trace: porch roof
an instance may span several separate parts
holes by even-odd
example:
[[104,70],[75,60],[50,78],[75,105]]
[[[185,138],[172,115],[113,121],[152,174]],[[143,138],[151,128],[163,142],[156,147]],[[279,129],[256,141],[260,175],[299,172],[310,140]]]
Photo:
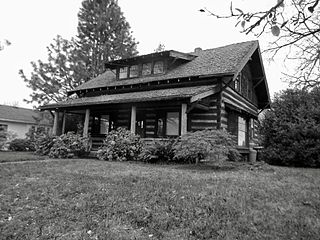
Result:
[[184,87],[178,88],[162,89],[147,91],[143,91],[124,93],[102,95],[93,97],[86,97],[73,99],[69,99],[58,103],[48,104],[40,107],[41,110],[51,110],[61,108],[66,108],[70,107],[96,105],[107,104],[130,103],[145,102],[167,100],[172,100],[192,98],[197,100],[217,92],[214,84],[209,86],[202,86]]

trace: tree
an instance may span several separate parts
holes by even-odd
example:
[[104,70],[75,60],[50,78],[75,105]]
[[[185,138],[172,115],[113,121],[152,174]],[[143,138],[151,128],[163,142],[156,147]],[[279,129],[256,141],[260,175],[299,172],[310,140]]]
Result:
[[78,44],[84,56],[86,56],[85,60],[90,78],[94,77],[102,73],[106,70],[104,64],[105,62],[120,58],[129,57],[137,54],[137,49],[136,51],[137,44],[131,34],[129,25],[119,7],[116,0],[86,0],[82,2],[82,7],[78,15],[79,20],[78,27]]
[[158,52],[165,51],[165,45],[161,43],[160,42],[158,46],[155,50],[154,48],[154,52]]
[[267,111],[261,123],[260,132],[262,136],[262,143],[265,148],[262,159],[273,164],[297,166],[305,166],[320,167],[320,161],[320,88],[315,88],[310,91],[295,89],[288,89],[275,96],[271,110]]
[[11,42],[9,40],[5,39],[2,43],[0,40],[0,51],[2,51],[3,50],[5,46],[10,46],[11,44]]
[[67,40],[58,35],[54,40],[54,42],[47,48],[48,56],[47,63],[40,60],[31,63],[33,70],[29,79],[22,70],[18,71],[20,75],[26,83],[28,87],[34,91],[30,94],[31,100],[24,100],[29,103],[35,102],[39,104],[44,104],[50,102],[56,102],[65,100],[67,91],[71,90],[85,81],[88,77],[85,64],[82,59],[74,39],[70,41]]
[[269,30],[277,38],[270,45],[267,51],[271,53],[271,58],[280,51],[286,54],[286,58],[290,64],[295,68],[293,74],[285,74],[290,83],[297,87],[308,88],[312,88],[320,85],[320,17],[319,0],[278,0],[271,8],[264,10],[259,10],[255,12],[247,12],[241,8],[234,8],[231,3],[229,14],[224,16],[212,12],[207,9],[201,9],[200,12],[207,12],[211,15],[217,18],[231,18],[236,19],[236,26],[241,26],[243,33],[248,34],[252,33],[258,37]]
[[136,46],[137,44],[131,35],[129,26],[115,0],[84,0],[79,13],[78,36],[69,40],[64,39],[58,35],[47,49],[48,53],[48,57],[47,61],[38,60],[37,62],[31,62],[33,70],[30,77],[26,76],[23,70],[18,71],[20,75],[26,83],[28,87],[32,89],[31,99],[24,101],[31,103],[45,104],[49,102],[56,102],[65,100],[67,96],[67,92],[105,71],[104,63],[118,58],[131,56],[137,54]]

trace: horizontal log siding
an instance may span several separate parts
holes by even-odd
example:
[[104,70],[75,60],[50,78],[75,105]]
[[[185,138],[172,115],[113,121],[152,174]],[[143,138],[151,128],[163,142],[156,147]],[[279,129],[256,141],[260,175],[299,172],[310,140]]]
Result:
[[215,96],[210,96],[202,100],[204,102],[209,105],[209,111],[205,112],[204,111],[194,110],[189,113],[187,117],[188,117],[188,131],[195,131],[207,129],[216,129],[217,127],[218,110],[217,109],[217,97]]
[[145,137],[147,138],[154,137],[156,133],[156,113],[154,109],[149,109],[146,111],[145,118]]
[[230,100],[226,102],[232,102],[232,105],[241,109],[243,109],[247,112],[257,117],[258,113],[258,111],[257,107],[244,98],[236,92],[232,88],[228,87],[223,91],[223,100]]
[[225,104],[223,102],[221,105],[221,129],[223,129],[227,130],[228,124],[228,113],[225,108]]
[[131,111],[129,110],[123,109],[116,111],[114,118],[116,128],[120,127],[124,128],[129,129],[130,121],[131,117]]

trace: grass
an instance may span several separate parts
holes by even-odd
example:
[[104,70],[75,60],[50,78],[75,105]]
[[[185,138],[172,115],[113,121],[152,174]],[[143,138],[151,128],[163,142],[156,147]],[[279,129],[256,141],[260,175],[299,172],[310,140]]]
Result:
[[0,151],[0,163],[6,162],[10,162],[27,161],[44,160],[46,156],[42,156],[36,155],[32,152],[16,152],[4,151]]
[[28,162],[16,164],[1,164],[0,173],[0,239],[318,239],[320,231],[320,170],[277,167],[233,165],[223,167],[211,166],[152,165],[123,162],[105,162],[94,160],[71,160]]

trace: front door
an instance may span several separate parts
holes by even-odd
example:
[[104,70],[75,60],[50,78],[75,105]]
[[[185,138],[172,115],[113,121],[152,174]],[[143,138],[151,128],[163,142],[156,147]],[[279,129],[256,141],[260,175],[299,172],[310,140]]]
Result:
[[137,112],[136,119],[136,134],[140,135],[140,137],[144,138],[145,136],[145,114],[141,112]]

